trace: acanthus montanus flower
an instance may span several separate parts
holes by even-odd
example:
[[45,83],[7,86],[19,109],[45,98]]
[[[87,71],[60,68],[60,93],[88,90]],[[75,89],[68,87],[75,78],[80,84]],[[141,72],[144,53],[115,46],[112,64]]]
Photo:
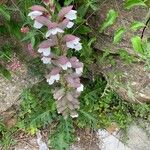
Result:
[[72,58],[67,57],[67,51],[73,49],[71,50],[79,51],[82,49],[82,45],[80,42],[80,38],[74,35],[70,34],[66,34],[66,28],[73,28],[74,24],[73,20],[77,19],[77,11],[73,10],[73,6],[64,7],[60,10],[58,14],[55,14],[55,5],[49,0],[42,0],[47,7],[46,8],[42,6],[38,5],[33,6],[30,8],[31,12],[27,15],[34,21],[33,27],[37,29],[45,28],[45,39],[40,43],[38,47],[38,51],[41,55],[41,59],[44,64],[47,64],[47,66],[49,73],[46,77],[47,81],[49,85],[53,85],[52,88],[54,88],[53,93],[54,98],[56,101],[56,105],[58,113],[62,114],[66,119],[69,114],[72,118],[78,117],[77,109],[79,109],[79,101],[78,99],[80,95],[84,88],[83,84],[80,82],[80,78],[83,72],[83,64],[75,57],[70,57]]

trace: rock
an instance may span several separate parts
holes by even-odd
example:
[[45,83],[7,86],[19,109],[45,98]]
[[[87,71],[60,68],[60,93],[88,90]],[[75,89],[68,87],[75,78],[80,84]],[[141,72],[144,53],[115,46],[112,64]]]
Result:
[[[141,128],[135,124],[134,124],[130,126],[128,130],[128,132],[129,140],[127,142],[128,146],[133,150],[150,150],[150,139],[145,131]],[[149,127],[150,129],[150,126]]]
[[17,146],[16,144],[13,149],[16,150],[39,150],[39,148],[36,141],[36,138],[31,138],[33,139],[29,139],[26,141],[22,141],[21,143],[21,140],[18,144],[17,142]]
[[[147,8],[137,7],[134,8],[130,11],[125,10],[123,6],[123,1],[121,0],[113,0],[115,1],[107,0],[105,1],[99,0],[100,6],[100,8],[98,12],[92,17],[88,18],[88,21],[90,25],[93,29],[93,35],[97,37],[97,40],[94,45],[95,49],[99,52],[104,52],[106,48],[109,49],[109,54],[112,58],[113,63],[112,65],[108,59],[104,60],[103,59],[103,63],[99,63],[95,68],[96,72],[103,73],[112,89],[114,89],[121,97],[129,102],[135,103],[142,102],[150,102],[150,71],[149,71],[145,69],[145,65],[143,62],[135,61],[139,57],[137,53],[133,50],[131,42],[131,37],[137,35],[141,37],[143,29],[142,29],[137,32],[133,32],[129,30],[125,33],[121,42],[122,43],[116,44],[118,45],[113,44],[113,37],[116,30],[120,27],[124,27],[128,29],[134,21],[142,21],[146,23],[146,22],[150,16],[147,16],[148,10]],[[101,25],[104,20],[107,13],[110,9],[113,9],[117,11],[119,15],[117,21],[114,25],[110,27],[103,33],[96,32],[98,31],[98,27]],[[133,57],[134,62],[130,63],[130,64],[126,62],[122,59],[120,58],[119,53],[121,49],[125,51],[127,55]],[[144,33],[144,38],[148,38],[150,34],[149,26],[148,25]],[[101,55],[102,54],[98,53],[97,56]]]
[[109,133],[108,131],[99,129],[97,134],[98,134],[99,139],[101,140],[101,144],[98,146],[102,149],[100,150],[133,150],[131,149],[126,145],[120,141],[119,140],[115,135],[114,133],[114,135]]
[[106,65],[101,65],[99,71],[103,73],[112,89],[113,89],[124,99],[128,101],[133,103],[142,102],[150,102],[150,71],[146,71],[144,68],[144,64],[142,63],[127,64],[122,61],[119,59],[115,59],[115,65],[108,65],[106,61]]
[[102,150],[149,150],[150,143],[150,139],[147,134],[144,130],[134,123],[135,124],[130,125],[127,130],[127,136],[128,140],[125,144],[125,142],[120,140],[122,130],[120,133],[116,132],[111,133],[108,131],[104,129],[99,129],[97,133],[97,135],[99,139],[101,142],[99,145],[99,146],[101,149]]
[[26,67],[24,66],[26,65],[22,65],[20,69],[16,72],[12,72],[12,79],[10,80],[3,78],[5,77],[0,76],[0,113],[7,110],[9,108],[15,103],[16,103],[20,96],[20,95],[25,88],[30,87],[38,81],[38,79],[33,77],[34,76],[29,75]]

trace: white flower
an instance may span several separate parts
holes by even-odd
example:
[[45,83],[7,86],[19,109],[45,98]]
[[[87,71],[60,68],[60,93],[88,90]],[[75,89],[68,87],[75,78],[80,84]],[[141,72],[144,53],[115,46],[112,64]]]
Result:
[[51,64],[51,58],[45,57],[44,57],[40,60],[42,60],[44,64]]
[[82,92],[84,87],[82,83],[80,86],[80,87],[77,88],[77,92]]
[[67,68],[71,68],[72,66],[70,62],[65,63],[67,64],[61,65],[61,66],[63,70],[67,70]]
[[73,10],[70,10],[65,16],[67,19],[72,20],[76,19],[77,17],[77,13],[76,15],[77,11]]
[[81,74],[83,71],[83,67],[79,67],[81,68],[77,68],[75,69],[77,74]]
[[34,28],[39,29],[44,25],[35,20],[34,23]]
[[46,33],[46,38],[50,36],[51,35],[56,35],[58,33],[63,33],[65,32],[61,29],[57,27],[55,28],[49,29]]
[[60,78],[60,74],[55,74],[57,75],[52,75],[48,80],[47,78],[47,82],[50,84],[48,85],[52,85],[54,82],[59,80]]
[[82,49],[82,46],[80,42],[79,43],[80,39],[79,38],[75,38],[74,40],[66,42],[67,47],[70,48],[74,49],[78,51]]
[[49,48],[39,48],[38,51],[39,53],[43,53],[43,56],[49,56],[51,52],[50,46]]
[[44,13],[40,11],[33,11],[29,13],[28,16],[30,16],[33,21],[37,16],[40,16]]
[[69,21],[66,27],[68,28],[72,28],[74,24],[73,22]]
[[68,48],[72,48],[72,50],[75,46],[76,45],[79,43],[80,39],[79,38],[75,38],[74,40],[66,42],[66,44]]
[[74,49],[78,51],[82,49],[82,45],[83,44],[79,43],[75,45]]
[[72,118],[77,118],[78,116],[78,114],[74,114],[76,115],[71,115]]

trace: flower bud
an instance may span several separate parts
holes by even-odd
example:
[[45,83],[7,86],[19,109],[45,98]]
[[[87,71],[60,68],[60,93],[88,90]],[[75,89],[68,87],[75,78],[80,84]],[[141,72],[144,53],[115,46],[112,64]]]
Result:
[[23,33],[28,33],[29,31],[29,27],[22,27],[20,31]]

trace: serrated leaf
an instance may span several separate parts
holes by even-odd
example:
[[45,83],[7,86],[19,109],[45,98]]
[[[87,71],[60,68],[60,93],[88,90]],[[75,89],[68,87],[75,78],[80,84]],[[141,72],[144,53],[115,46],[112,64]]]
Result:
[[5,5],[1,5],[0,8],[0,14],[8,21],[10,21],[10,14],[8,10],[6,9]]
[[109,10],[109,12],[107,14],[106,20],[105,20],[100,28],[100,33],[101,33],[107,28],[115,23],[118,16],[118,13],[114,10],[113,9]]
[[141,22],[136,21],[132,23],[130,28],[132,29],[130,30],[136,31],[141,28],[145,26],[145,24]]
[[82,25],[79,27],[78,28],[76,31],[77,34],[81,34],[85,35],[91,32],[91,31],[90,27],[83,25]]
[[70,145],[74,140],[74,130],[72,122],[73,121],[67,118],[66,120],[60,120],[60,122],[55,128],[55,130],[51,136],[50,135],[49,144],[56,150],[68,150],[70,146]]
[[23,42],[29,40],[29,39],[32,40],[30,39],[34,40],[32,38],[36,35],[38,34],[34,32],[29,32],[21,41]]
[[79,16],[82,17],[84,17],[85,16],[87,12],[89,7],[87,5],[83,5],[79,7],[77,11]]
[[113,43],[116,44],[120,42],[122,40],[123,36],[123,35],[126,31],[127,30],[123,27],[121,27],[115,32],[114,36]]
[[74,0],[65,0],[64,5],[67,6],[71,4]]
[[135,37],[131,38],[131,40],[133,48],[135,51],[140,53],[143,54],[142,41],[140,37],[138,36],[133,36]]
[[147,6],[143,0],[127,0],[125,3],[125,7],[126,9],[130,9],[136,6],[142,6],[147,7]]

